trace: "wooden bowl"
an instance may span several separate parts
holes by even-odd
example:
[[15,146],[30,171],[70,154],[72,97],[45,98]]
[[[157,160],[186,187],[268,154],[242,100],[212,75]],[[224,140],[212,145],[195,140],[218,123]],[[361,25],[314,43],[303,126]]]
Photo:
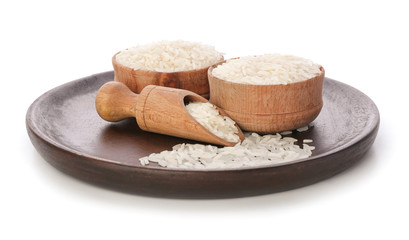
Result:
[[[174,72],[160,72],[141,70],[136,70],[121,64],[116,61],[116,56],[118,53],[113,56],[112,61],[115,75],[114,80],[126,84],[134,93],[140,93],[145,86],[152,85],[156,85],[168,87],[177,88],[188,90],[198,94],[203,97],[208,98],[209,96],[209,89],[208,76],[207,72],[209,67],[207,67],[195,70]],[[223,55],[219,61],[219,62],[224,60]]]
[[321,66],[321,74],[313,78],[304,81],[283,85],[254,85],[235,83],[220,79],[212,75],[213,69],[226,61],[214,65],[208,69],[208,73],[210,89],[210,102],[222,108],[239,126],[242,130],[261,133],[272,133],[295,129],[306,125],[314,120],[320,112],[323,106],[322,91],[325,72]]

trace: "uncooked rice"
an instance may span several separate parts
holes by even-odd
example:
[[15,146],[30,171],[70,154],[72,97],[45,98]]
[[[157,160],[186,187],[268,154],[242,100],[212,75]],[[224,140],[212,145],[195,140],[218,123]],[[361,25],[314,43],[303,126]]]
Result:
[[307,126],[305,126],[295,129],[299,132],[303,132],[308,130],[309,128],[308,124]]
[[222,116],[219,112],[215,105],[214,105],[209,102],[191,102],[185,106],[190,115],[205,128],[217,136],[225,140],[225,141],[237,143],[240,139],[238,135],[237,136],[238,130],[236,126],[235,127],[235,122],[230,118],[226,116]]
[[304,143],[302,148],[294,144],[298,140],[290,137],[283,137],[279,134],[261,136],[255,133],[245,133],[245,140],[241,143],[236,144],[234,147],[226,147],[220,148],[211,145],[195,144],[179,144],[174,146],[171,151],[164,151],[160,153],[154,153],[148,156],[139,159],[142,165],[146,165],[152,162],[158,163],[161,167],[188,169],[214,169],[235,168],[271,165],[307,158],[312,155],[312,151],[315,147]]
[[288,135],[292,134],[292,131],[284,131],[279,133],[282,135]]
[[307,80],[321,74],[320,65],[316,64],[309,60],[295,56],[272,54],[264,54],[266,55],[250,56],[229,60],[213,69],[212,75],[220,79],[237,83],[259,85],[266,85],[287,84]]
[[205,68],[216,63],[221,60],[222,54],[216,51],[214,47],[198,43],[178,40],[179,41],[161,41],[139,46],[133,47],[122,51],[116,55],[116,61],[120,64],[138,70],[165,72],[169,72],[186,71]]

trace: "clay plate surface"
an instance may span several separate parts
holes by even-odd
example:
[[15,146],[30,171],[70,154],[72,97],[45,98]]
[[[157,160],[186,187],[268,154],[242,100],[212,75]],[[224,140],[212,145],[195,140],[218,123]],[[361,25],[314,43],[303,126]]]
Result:
[[252,168],[213,170],[179,170],[163,168],[155,164],[141,166],[138,159],[151,153],[170,149],[174,145],[184,142],[194,143],[193,141],[157,134],[145,132],[139,129],[133,117],[117,123],[108,123],[100,118],[95,109],[95,97],[98,89],[105,83],[114,79],[114,72],[105,72],[70,82],[49,91],[38,98],[28,109],[26,120],[28,134],[34,146],[43,158],[52,165],[63,172],[90,183],[116,190],[151,196],[177,198],[224,198],[250,196],[278,192],[309,185],[332,176],[348,168],[361,159],[371,146],[376,136],[379,125],[379,115],[376,105],[363,93],[349,86],[337,81],[325,78],[323,92],[324,107],[308,132],[293,132],[292,137],[297,138],[300,144],[304,138],[313,139],[315,148],[312,157],[282,164]]

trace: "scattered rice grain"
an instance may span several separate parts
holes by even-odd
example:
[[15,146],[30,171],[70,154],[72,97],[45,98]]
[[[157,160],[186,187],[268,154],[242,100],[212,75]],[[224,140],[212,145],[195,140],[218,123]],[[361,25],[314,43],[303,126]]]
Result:
[[156,153],[140,159],[141,165],[146,165],[150,162],[155,162],[162,166],[170,168],[201,169],[239,168],[246,167],[269,165],[277,164],[307,158],[312,155],[312,151],[314,147],[304,143],[302,148],[294,144],[298,140],[288,137],[282,138],[280,134],[259,136],[257,133],[245,133],[245,140],[241,143],[236,144],[234,147],[228,147],[218,148],[212,145],[192,144],[181,144],[175,145],[171,151],[164,151],[160,153]]
[[307,126],[302,127],[298,128],[297,129],[298,132],[303,132],[308,130],[309,128],[308,124]]
[[292,134],[292,131],[284,131],[279,133],[282,135],[288,135]]

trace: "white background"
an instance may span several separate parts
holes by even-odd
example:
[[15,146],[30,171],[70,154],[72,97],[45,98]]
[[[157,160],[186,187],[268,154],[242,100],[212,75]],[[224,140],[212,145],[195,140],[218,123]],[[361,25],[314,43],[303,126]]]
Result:
[[[409,158],[407,152],[408,94],[409,19],[408,9],[402,1],[220,1],[47,1],[1,1],[0,6],[1,131],[0,200],[0,239],[122,239],[126,238],[209,239],[408,239],[408,208]],[[213,45],[228,58],[253,54],[274,53],[286,53],[308,58],[324,66],[327,77],[344,82],[364,92],[377,103],[381,116],[381,126],[376,140],[372,148],[358,165],[332,178],[310,186],[290,191],[263,196],[222,200],[177,200],[152,198],[126,194],[95,187],[59,172],[42,159],[31,144],[25,130],[25,114],[30,104],[43,93],[66,82],[97,73],[112,70],[111,58],[117,51],[136,45],[164,39],[170,40],[181,39]]]

